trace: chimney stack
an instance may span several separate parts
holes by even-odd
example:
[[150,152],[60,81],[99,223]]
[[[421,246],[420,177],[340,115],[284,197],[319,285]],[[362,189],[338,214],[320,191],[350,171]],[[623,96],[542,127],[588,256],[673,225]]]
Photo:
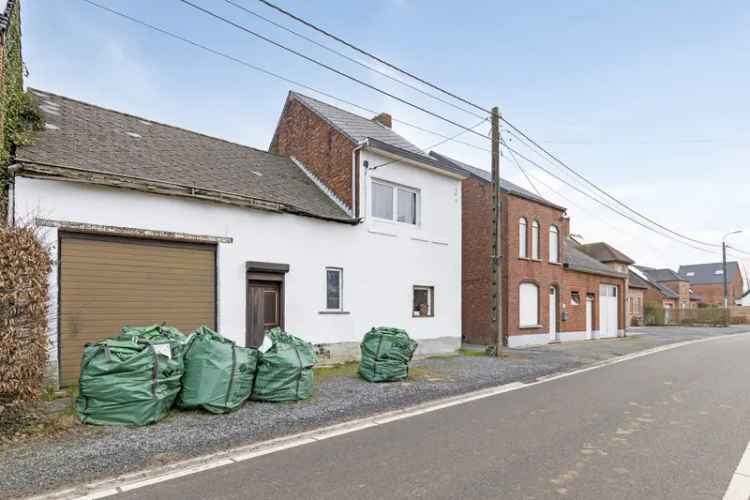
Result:
[[374,121],[380,123],[385,126],[389,128],[392,128],[392,117],[390,114],[386,113],[381,113],[371,119]]

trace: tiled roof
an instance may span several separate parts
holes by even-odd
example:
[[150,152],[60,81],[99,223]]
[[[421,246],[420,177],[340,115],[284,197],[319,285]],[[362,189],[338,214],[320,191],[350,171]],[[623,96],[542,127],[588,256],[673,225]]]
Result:
[[117,175],[209,190],[283,205],[288,211],[337,220],[352,221],[346,212],[318,187],[315,183],[292,159],[212,137],[103,108],[46,92],[31,89],[38,101],[46,124],[45,129],[36,134],[31,144],[19,147],[16,154],[17,162],[87,170],[108,175]]
[[295,92],[289,92],[289,98],[297,100],[325,120],[335,129],[356,143],[371,138],[399,149],[413,153],[425,158],[429,158],[424,151],[408,141],[390,128],[380,123],[302,94]]
[[637,274],[630,270],[629,271],[629,287],[634,288],[644,289],[648,289],[649,285],[647,281],[646,281]]
[[[691,284],[716,284],[723,283],[722,262],[712,263],[680,266],[679,273],[683,279],[689,280]],[[739,271],[739,267],[738,262],[727,262],[727,281],[731,282]]]
[[568,236],[564,241],[564,264],[568,269],[620,278],[626,278],[626,274],[617,272],[588,255],[580,249],[580,244]]
[[[429,154],[438,161],[447,165],[452,165],[463,170],[469,175],[487,182],[491,182],[491,173],[485,170],[481,169],[433,151]],[[547,200],[530,191],[519,186],[505,179],[501,179],[500,183],[502,191],[533,201],[537,202],[558,210],[565,211],[566,209]]]
[[687,281],[685,277],[668,268],[657,269],[644,266],[635,266],[648,277],[648,279],[654,282],[683,281]]
[[674,299],[679,299],[679,294],[667,287],[658,282],[653,282],[652,280],[652,284],[667,298]]
[[604,263],[613,262],[620,262],[629,265],[634,263],[634,261],[626,255],[605,242],[597,242],[582,245],[582,250],[592,257]]

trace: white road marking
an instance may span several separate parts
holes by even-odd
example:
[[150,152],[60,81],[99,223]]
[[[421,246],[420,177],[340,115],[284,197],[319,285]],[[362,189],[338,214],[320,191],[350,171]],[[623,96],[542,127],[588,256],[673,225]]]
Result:
[[723,500],[746,500],[750,499],[750,442],[748,445],[732,478],[723,498]]
[[[78,500],[103,498],[177,478],[252,459],[265,455],[378,426],[513,391],[530,387],[658,353],[689,345],[748,335],[749,332],[730,336],[710,337],[670,344],[597,362],[577,370],[539,378],[533,382],[527,383],[515,382],[454,397],[442,399],[399,410],[392,411],[298,434],[240,447],[134,473],[124,475],[33,497],[28,500]],[[747,493],[745,497],[725,496],[724,500],[748,500]],[[747,485],[750,489],[750,470],[745,475],[741,474],[747,481],[738,486]],[[741,466],[745,465],[750,469],[750,458],[743,458]]]

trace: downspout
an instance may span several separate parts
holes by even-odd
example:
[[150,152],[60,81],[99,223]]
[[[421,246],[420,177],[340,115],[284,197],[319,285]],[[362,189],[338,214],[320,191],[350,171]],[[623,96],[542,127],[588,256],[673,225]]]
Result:
[[[357,183],[359,168],[359,164],[358,157],[365,147],[365,140],[357,144],[352,151],[352,185],[353,183],[352,192],[352,216],[357,219],[361,219],[361,210],[359,210],[359,192],[360,184],[364,187],[364,192],[366,192],[366,184],[359,183]],[[365,167],[365,174],[362,180],[365,181],[367,169]],[[365,209],[366,205],[361,208]]]
[[11,227],[15,226],[15,176],[16,172],[20,171],[23,166],[19,164],[12,164],[6,169],[9,175],[6,182],[7,198],[7,225]]

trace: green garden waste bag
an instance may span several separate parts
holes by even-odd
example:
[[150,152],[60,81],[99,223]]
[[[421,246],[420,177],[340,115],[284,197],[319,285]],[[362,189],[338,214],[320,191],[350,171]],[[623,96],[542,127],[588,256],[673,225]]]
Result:
[[150,327],[124,327],[120,336],[100,341],[86,346],[82,357],[79,384],[79,395],[76,400],[76,411],[82,423],[103,425],[145,425],[157,422],[166,416],[180,391],[183,368],[182,354],[184,347],[185,336],[174,328],[155,325]]
[[271,342],[271,346],[266,351],[261,353],[251,399],[259,401],[267,401],[276,402],[302,400],[311,397],[314,387],[313,367],[317,360],[312,345],[292,335],[287,334],[279,328],[275,328],[266,334]]
[[184,354],[184,373],[182,377],[182,387],[177,403],[180,408],[187,409],[200,407],[214,413],[225,413],[238,409],[244,401],[250,397],[257,366],[258,353],[256,349],[241,347],[205,326],[202,326],[190,335]]
[[361,344],[361,358],[359,368],[359,374],[365,379],[371,382],[380,382],[402,380],[408,377],[408,366],[417,347],[417,342],[410,338],[406,331],[396,328],[378,327],[370,330],[365,336]]

